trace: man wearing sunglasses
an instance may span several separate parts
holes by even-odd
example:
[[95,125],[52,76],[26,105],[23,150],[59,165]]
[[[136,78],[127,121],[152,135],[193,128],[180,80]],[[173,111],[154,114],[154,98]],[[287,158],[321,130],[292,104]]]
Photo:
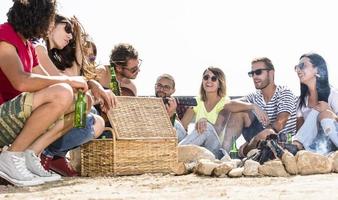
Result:
[[142,60],[138,58],[138,53],[136,49],[131,45],[129,44],[122,43],[115,46],[110,56],[110,66],[115,68],[114,69],[116,74],[117,80],[118,80],[120,84],[121,90],[123,96],[137,96],[137,90],[135,84],[131,80],[136,78],[140,70],[140,67],[142,63]]
[[240,148],[240,154],[244,157],[252,149],[256,148],[259,142],[266,139],[269,134],[277,134],[279,143],[285,143],[288,133],[295,134],[296,124],[296,97],[289,89],[283,86],[276,85],[274,81],[275,71],[274,67],[270,59],[264,57],[255,59],[251,63],[252,69],[248,74],[252,79],[256,89],[256,91],[238,100],[233,100],[224,106],[225,110],[231,111],[231,116],[227,124],[223,146],[223,148],[229,152],[233,135],[237,138],[242,134],[246,142]]

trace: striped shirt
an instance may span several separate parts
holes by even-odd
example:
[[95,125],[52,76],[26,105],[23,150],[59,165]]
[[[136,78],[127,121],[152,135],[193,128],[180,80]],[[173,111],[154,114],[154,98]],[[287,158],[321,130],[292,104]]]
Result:
[[295,95],[293,94],[291,90],[284,86],[277,86],[275,92],[270,101],[266,103],[262,94],[261,90],[257,90],[257,91],[248,95],[243,98],[244,101],[258,105],[259,107],[267,113],[269,120],[272,125],[275,121],[278,114],[284,112],[290,113],[289,119],[287,121],[285,126],[278,134],[281,140],[285,141],[287,133],[292,133],[293,136],[296,131],[296,105],[297,99]]

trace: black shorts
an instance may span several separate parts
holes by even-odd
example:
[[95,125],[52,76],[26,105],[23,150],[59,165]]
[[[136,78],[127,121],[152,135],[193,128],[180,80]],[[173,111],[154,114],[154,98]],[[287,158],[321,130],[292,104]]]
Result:
[[253,137],[254,137],[259,133],[264,130],[264,128],[261,122],[260,122],[256,116],[254,116],[254,120],[253,121],[250,125],[251,126],[243,128],[242,133],[243,136],[246,141],[246,142],[250,142]]

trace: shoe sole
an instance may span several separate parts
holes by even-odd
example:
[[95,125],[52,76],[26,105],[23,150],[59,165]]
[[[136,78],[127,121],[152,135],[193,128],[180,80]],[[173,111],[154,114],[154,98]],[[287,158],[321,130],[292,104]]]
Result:
[[42,181],[45,182],[52,182],[62,180],[61,176],[57,177],[59,176],[41,177],[43,176],[35,176],[36,179],[37,177],[37,179]]
[[14,179],[10,177],[5,173],[0,171],[0,177],[2,178],[10,184],[16,186],[20,187],[29,186],[33,186],[40,185],[44,183],[44,181],[40,180],[21,181],[16,179]]

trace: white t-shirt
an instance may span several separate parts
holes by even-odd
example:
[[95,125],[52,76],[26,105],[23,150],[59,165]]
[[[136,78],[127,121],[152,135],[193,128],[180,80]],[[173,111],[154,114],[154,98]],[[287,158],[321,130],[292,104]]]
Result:
[[[330,87],[330,94],[328,100],[328,104],[329,106],[335,114],[338,114],[338,90],[332,87]],[[308,107],[308,96],[306,96],[305,99],[305,106],[299,109],[297,109],[297,117],[303,117],[305,121],[312,108]]]

